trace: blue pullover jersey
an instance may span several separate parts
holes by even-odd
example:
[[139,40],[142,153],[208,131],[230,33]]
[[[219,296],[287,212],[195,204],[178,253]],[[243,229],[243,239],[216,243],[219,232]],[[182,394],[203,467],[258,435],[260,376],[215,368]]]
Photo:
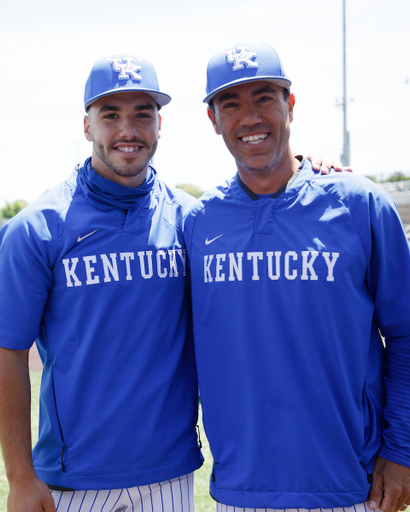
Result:
[[150,484],[177,477],[197,469],[202,463],[196,432],[198,396],[192,337],[187,327],[187,306],[185,292],[186,261],[183,234],[184,216],[193,199],[181,191],[174,191],[158,180],[154,168],[142,186],[136,189],[124,187],[100,177],[92,168],[89,159],[83,167],[73,173],[68,180],[27,207],[0,231],[0,346],[20,350],[28,349],[36,339],[44,369],[41,388],[39,438],[32,452],[36,474],[48,484],[74,489],[108,489]]
[[[298,176],[279,197],[258,198],[235,178],[202,198],[202,205],[187,219],[185,236],[191,274],[195,348],[204,424],[214,461],[210,487],[212,496],[224,504],[240,507],[263,508],[311,508],[348,507],[367,500],[370,474],[377,454],[391,461],[410,467],[410,252],[395,205],[379,187],[363,177],[341,173],[319,176],[313,172],[309,162],[305,162]],[[387,338],[385,349],[379,331]]]

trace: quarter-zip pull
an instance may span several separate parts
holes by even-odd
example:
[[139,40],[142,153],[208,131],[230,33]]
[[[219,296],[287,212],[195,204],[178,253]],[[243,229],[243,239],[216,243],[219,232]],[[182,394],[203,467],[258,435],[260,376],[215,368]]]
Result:
[[215,482],[215,471],[216,469],[219,464],[219,462],[214,461],[213,467],[212,470],[211,479],[212,477],[212,482]]
[[124,215],[127,215],[128,211],[127,209],[124,209],[123,212]]
[[363,468],[365,470],[368,482],[368,483],[372,483],[372,475],[370,474],[369,473],[365,464],[361,460],[360,464]]
[[63,446],[61,454],[61,462],[62,470],[64,473],[65,469],[64,460],[64,455],[65,447]]

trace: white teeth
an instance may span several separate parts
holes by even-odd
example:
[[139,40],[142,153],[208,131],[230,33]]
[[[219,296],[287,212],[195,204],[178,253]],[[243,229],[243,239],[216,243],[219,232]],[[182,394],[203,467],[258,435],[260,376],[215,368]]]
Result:
[[266,134],[261,134],[246,136],[245,136],[240,139],[244,142],[252,144],[256,144],[260,143],[268,137],[268,134],[264,133]]
[[118,147],[117,149],[124,152],[129,153],[130,153],[136,150],[138,148],[128,147]]

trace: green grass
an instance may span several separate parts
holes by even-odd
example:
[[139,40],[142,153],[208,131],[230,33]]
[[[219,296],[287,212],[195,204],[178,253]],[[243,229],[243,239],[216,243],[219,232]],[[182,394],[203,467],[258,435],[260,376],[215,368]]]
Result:
[[[215,512],[215,502],[210,498],[208,490],[209,482],[209,476],[211,472],[212,462],[212,457],[209,450],[209,446],[202,426],[202,418],[200,418],[200,435],[202,443],[202,449],[205,459],[204,465],[195,474],[195,506],[196,512]],[[36,442],[38,434],[38,401],[41,378],[41,372],[30,372],[30,376],[32,389],[32,406],[31,410],[32,424],[32,433],[33,443]],[[8,484],[6,479],[3,459],[0,453],[0,511],[7,511],[7,506]]]

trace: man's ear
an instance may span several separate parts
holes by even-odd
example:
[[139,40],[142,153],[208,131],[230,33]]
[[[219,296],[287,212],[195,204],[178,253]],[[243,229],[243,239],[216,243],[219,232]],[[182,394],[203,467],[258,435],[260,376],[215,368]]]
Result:
[[208,106],[207,111],[208,117],[210,120],[212,124],[217,135],[221,135],[221,133],[218,127],[216,122],[216,118],[215,114],[211,108],[209,107]]
[[294,118],[294,113],[295,97],[293,93],[290,93],[288,97],[287,102],[289,110],[289,121],[292,122]]
[[84,119],[84,134],[87,141],[92,142],[92,136],[91,132],[89,116],[85,114]]
[[162,137],[161,136],[162,126],[162,118],[161,114],[158,113],[159,124],[158,131],[158,138]]

